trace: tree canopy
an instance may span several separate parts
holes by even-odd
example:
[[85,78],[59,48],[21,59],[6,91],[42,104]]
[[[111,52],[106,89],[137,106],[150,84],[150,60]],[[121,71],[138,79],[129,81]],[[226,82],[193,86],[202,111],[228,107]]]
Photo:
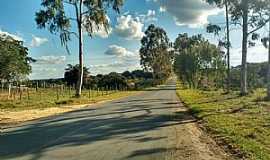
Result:
[[32,58],[28,57],[28,50],[27,48],[23,46],[23,42],[19,41],[16,40],[9,36],[0,36],[0,80],[11,81],[15,80],[19,80],[27,75],[31,73],[31,68],[30,64],[33,60]]
[[[79,73],[80,68],[78,64],[73,66],[74,65],[68,64],[65,72],[64,77],[65,82],[67,82],[67,85],[73,86],[74,84],[75,86],[78,80],[78,76],[80,72]],[[83,74],[84,72],[83,79],[85,83],[87,77],[89,77],[90,73],[88,68],[84,67],[84,71]]]
[[188,86],[194,88],[207,86],[209,87],[214,86],[220,85],[221,87],[224,80],[225,62],[224,53],[218,48],[213,44],[211,44],[200,35],[196,35],[189,38],[187,33],[178,35],[174,44],[175,51],[177,52],[175,59],[174,66],[174,70],[183,83],[188,84]]
[[170,42],[168,36],[164,29],[157,27],[153,24],[149,26],[145,32],[145,36],[142,38],[141,43],[140,55],[141,59],[141,64],[147,72],[148,71],[152,71],[154,75],[154,78],[168,77],[170,75],[171,71],[172,59],[172,55],[170,51],[169,52]]

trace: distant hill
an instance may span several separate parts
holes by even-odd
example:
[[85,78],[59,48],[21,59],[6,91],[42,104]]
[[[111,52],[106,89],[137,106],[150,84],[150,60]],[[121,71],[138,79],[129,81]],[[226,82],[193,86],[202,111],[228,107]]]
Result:
[[[262,62],[264,63],[248,63],[248,84],[249,88],[253,89],[256,88],[266,87],[267,79],[267,62]],[[231,82],[232,80],[232,86],[236,88],[240,87],[240,77],[241,65],[232,68],[232,77]]]

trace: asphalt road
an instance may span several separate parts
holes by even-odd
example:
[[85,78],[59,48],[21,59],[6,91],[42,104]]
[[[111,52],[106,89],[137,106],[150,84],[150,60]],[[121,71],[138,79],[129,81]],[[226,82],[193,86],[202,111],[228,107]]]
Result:
[[204,136],[196,126],[196,122],[187,112],[180,102],[175,91],[175,81],[171,80],[168,84],[152,90],[147,91],[141,94],[89,107],[84,109],[71,112],[41,120],[34,121],[23,125],[7,129],[2,132],[0,136],[0,160],[10,159],[15,160],[123,160],[127,159],[134,160],[174,160],[178,159],[182,160],[198,160],[203,159],[207,160],[214,159],[226,159],[223,152],[208,138]]

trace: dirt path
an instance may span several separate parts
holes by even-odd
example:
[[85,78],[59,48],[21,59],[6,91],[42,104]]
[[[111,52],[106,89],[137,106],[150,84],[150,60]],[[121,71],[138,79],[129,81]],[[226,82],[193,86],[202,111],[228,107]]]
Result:
[[182,105],[177,96],[175,90],[175,81],[171,81],[166,85],[159,88],[148,91],[142,94],[102,104],[98,104],[94,106],[71,112],[58,116],[36,121],[14,128],[5,129],[0,138],[0,159],[39,160],[114,160],[218,160],[224,160],[229,158],[222,149],[215,144],[213,140],[206,135],[198,128],[195,120],[193,119]]

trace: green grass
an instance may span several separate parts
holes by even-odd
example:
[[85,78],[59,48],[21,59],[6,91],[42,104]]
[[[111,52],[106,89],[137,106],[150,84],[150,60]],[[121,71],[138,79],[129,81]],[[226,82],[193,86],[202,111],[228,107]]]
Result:
[[30,109],[43,109],[58,106],[68,105],[89,104],[98,102],[102,101],[111,100],[123,97],[137,93],[136,91],[107,91],[101,92],[93,91],[89,92],[89,90],[83,90],[81,98],[75,98],[72,96],[76,93],[75,92],[74,90],[68,91],[70,90],[63,91],[61,92],[54,89],[39,89],[37,92],[35,89],[31,89],[28,93],[24,91],[21,97],[21,99],[19,94],[17,94],[8,99],[8,97],[7,92],[1,93],[0,94],[0,111],[18,111]]
[[202,120],[202,123],[215,138],[218,142],[225,143],[230,150],[240,158],[243,156],[248,159],[255,160],[270,160],[270,103],[261,101],[266,94],[265,90],[259,89],[247,97],[240,97],[238,92],[234,92],[226,95],[221,91],[204,91],[188,89],[184,89],[178,86],[178,95],[190,109],[190,110],[198,119]]

